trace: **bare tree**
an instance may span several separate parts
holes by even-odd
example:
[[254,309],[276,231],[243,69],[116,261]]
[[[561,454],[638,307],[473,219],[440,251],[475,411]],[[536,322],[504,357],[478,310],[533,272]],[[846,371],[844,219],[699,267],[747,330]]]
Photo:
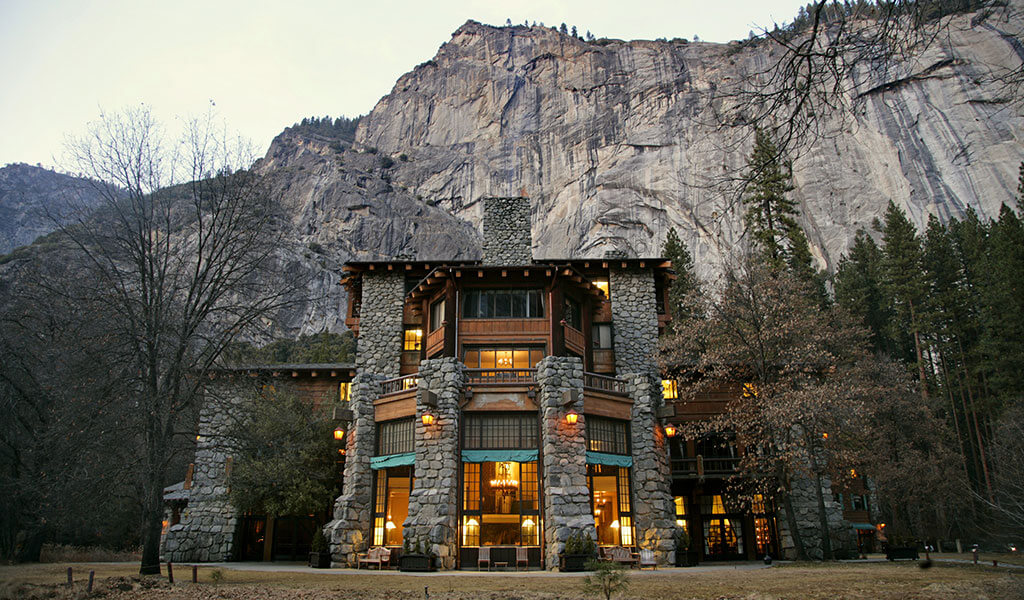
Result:
[[72,243],[83,266],[82,277],[94,307],[112,316],[110,334],[122,368],[116,373],[125,390],[121,415],[133,428],[138,453],[137,476],[142,498],[142,574],[158,573],[163,490],[181,415],[191,412],[200,398],[203,373],[214,365],[229,342],[260,327],[288,303],[289,291],[301,285],[273,273],[280,266],[275,253],[279,236],[274,221],[275,201],[261,175],[246,168],[252,159],[243,146],[212,126],[210,120],[189,122],[181,142],[166,144],[160,127],[146,108],[102,115],[85,136],[69,140],[67,149],[76,169],[92,179],[104,202],[99,213],[60,229]]

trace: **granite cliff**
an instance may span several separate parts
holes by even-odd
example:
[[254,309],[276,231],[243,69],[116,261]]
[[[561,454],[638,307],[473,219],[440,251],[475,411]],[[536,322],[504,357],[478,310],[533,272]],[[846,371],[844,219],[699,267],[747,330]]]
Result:
[[[677,228],[706,275],[742,234],[742,217],[734,196],[721,191],[720,178],[741,171],[749,153],[751,124],[723,124],[715,116],[714,91],[764,68],[772,58],[770,45],[605,40],[590,43],[541,27],[491,27],[470,21],[458,29],[435,57],[403,76],[358,127],[355,144],[393,156],[405,155],[409,161],[396,163],[389,177],[394,186],[439,205],[460,218],[479,224],[481,196],[525,193],[534,200],[533,226],[536,257],[601,256],[610,249],[641,255],[657,255],[669,226]],[[931,213],[943,218],[961,215],[968,206],[985,215],[995,215],[1001,203],[1012,202],[1024,149],[1024,114],[989,77],[993,69],[1019,67],[1024,48],[1015,36],[1024,23],[1019,0],[1000,18],[982,19],[973,14],[953,17],[948,38],[884,77],[862,69],[856,95],[849,98],[855,118],[828,125],[833,134],[810,145],[794,162],[794,176],[803,222],[821,267],[834,268],[858,227],[869,225],[892,198],[920,227]]]
[[0,255],[5,254],[17,247],[29,244],[38,237],[54,230],[57,223],[63,223],[73,216],[68,206],[87,209],[98,204],[98,196],[89,186],[88,181],[36,166],[19,163],[0,168]]

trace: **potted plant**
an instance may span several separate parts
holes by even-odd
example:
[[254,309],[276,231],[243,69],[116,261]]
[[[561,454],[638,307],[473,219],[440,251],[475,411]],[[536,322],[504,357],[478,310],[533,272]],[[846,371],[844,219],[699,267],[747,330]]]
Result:
[[430,549],[430,545],[422,540],[417,540],[414,544],[411,540],[405,539],[403,545],[403,551],[399,559],[399,571],[422,572],[434,571],[437,569],[436,562],[436,556]]
[[596,554],[596,545],[593,538],[585,531],[578,530],[571,533],[567,539],[562,553],[560,557],[560,570],[567,572],[578,572],[587,570],[587,563],[595,558]]
[[686,529],[681,527],[677,527],[674,534],[675,556],[675,566],[680,567],[685,567],[690,566],[688,558],[688,552],[691,541]]
[[311,545],[311,551],[309,557],[309,566],[312,568],[329,568],[331,565],[331,558],[326,537],[322,529],[317,528],[316,532],[313,537]]

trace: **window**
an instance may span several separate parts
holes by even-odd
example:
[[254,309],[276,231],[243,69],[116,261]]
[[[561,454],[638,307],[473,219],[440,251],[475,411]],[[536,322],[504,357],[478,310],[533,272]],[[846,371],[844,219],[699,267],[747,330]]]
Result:
[[539,347],[504,346],[506,347],[467,347],[464,351],[463,362],[467,368],[476,369],[527,369],[534,368],[539,361],[544,357],[544,349]]
[[573,299],[565,296],[563,306],[563,320],[571,327],[577,330],[582,329],[582,316],[580,303]]
[[612,324],[595,324],[592,328],[592,340],[594,349],[613,349]]
[[539,481],[536,461],[527,462],[497,461],[498,462],[463,463],[463,501],[462,546],[539,546]]
[[430,331],[432,332],[440,328],[444,322],[445,310],[445,300],[441,299],[430,305]]
[[609,281],[605,279],[592,280],[593,285],[604,293],[604,300],[610,300],[610,288]]
[[591,451],[614,454],[629,454],[628,422],[593,416],[587,416],[586,432],[588,444],[587,448]]
[[422,346],[423,330],[418,328],[408,328],[404,330],[404,336],[403,351],[420,351]]
[[399,546],[403,545],[403,524],[408,515],[409,496],[413,485],[412,468],[408,466],[377,470],[375,475],[376,479],[375,485],[373,545]]
[[464,292],[463,301],[463,318],[540,318],[544,317],[542,294],[541,290],[535,289],[497,289],[495,290],[468,290]]
[[863,495],[855,494],[851,495],[852,505],[852,509],[856,511],[860,511],[867,510],[868,503],[867,502],[867,496]]
[[676,381],[671,379],[662,379],[663,397],[666,400],[674,400],[678,399],[678,385]]
[[632,522],[629,475],[629,468],[604,465],[588,465],[588,476],[593,514],[598,536],[598,545],[630,546],[634,543]]
[[538,423],[536,413],[466,413],[464,417],[464,438],[463,447],[467,449],[538,449]]
[[348,382],[341,382],[339,385],[339,402],[346,402],[350,401],[351,389],[351,384]]
[[377,428],[377,455],[382,456],[407,453],[415,451],[414,434],[415,421],[409,418],[395,420],[378,423]]

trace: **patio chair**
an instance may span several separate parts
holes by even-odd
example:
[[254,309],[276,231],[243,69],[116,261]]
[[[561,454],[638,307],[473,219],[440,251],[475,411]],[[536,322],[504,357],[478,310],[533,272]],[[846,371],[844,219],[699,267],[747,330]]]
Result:
[[639,559],[639,568],[642,569],[646,566],[651,566],[655,571],[657,567],[657,562],[653,551],[649,549],[641,549]]
[[482,546],[479,548],[478,563],[478,571],[480,570],[481,564],[486,562],[488,567],[489,572],[491,568],[490,547],[486,546]]
[[528,549],[525,547],[516,547],[516,570],[519,571],[519,565],[522,564],[526,565],[527,570],[529,570],[529,566]]

